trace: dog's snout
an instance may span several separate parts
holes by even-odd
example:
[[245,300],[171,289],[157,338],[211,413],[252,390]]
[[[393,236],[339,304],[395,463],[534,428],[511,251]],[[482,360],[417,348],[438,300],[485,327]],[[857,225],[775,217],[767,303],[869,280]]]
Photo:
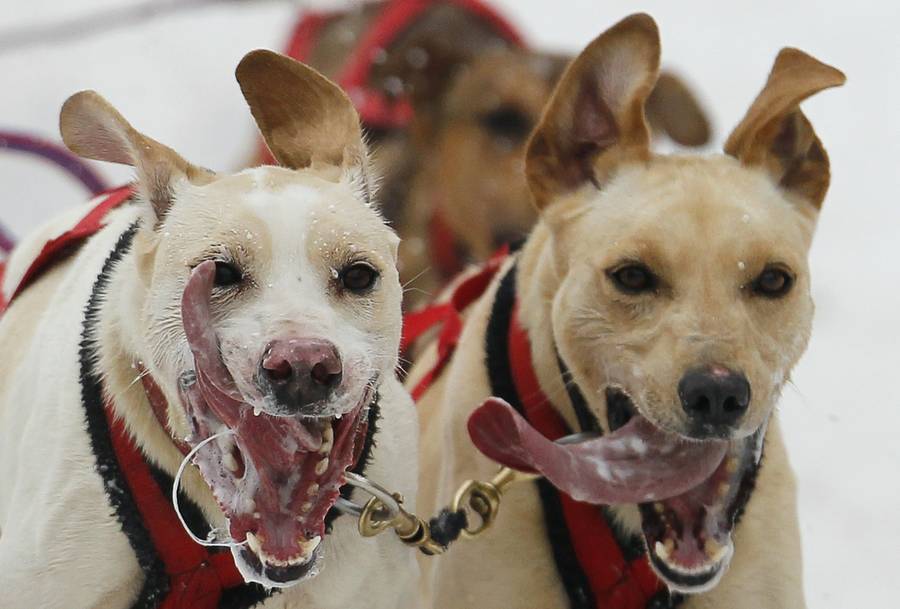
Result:
[[267,383],[279,404],[297,413],[310,414],[309,407],[326,399],[334,389],[340,385],[342,378],[342,362],[336,347],[328,341],[322,339],[300,338],[274,341],[268,346],[261,362],[261,375]]
[[684,409],[691,421],[701,429],[718,433],[726,432],[738,423],[748,409],[751,393],[750,385],[746,377],[721,366],[693,370],[684,375],[678,386],[678,393]]

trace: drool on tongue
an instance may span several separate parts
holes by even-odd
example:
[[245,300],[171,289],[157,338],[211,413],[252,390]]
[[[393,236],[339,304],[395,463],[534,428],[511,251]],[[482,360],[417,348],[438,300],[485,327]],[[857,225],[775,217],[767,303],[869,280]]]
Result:
[[[253,532],[267,556],[275,560],[289,561],[304,553],[310,539],[324,535],[324,517],[339,494],[343,472],[354,461],[359,435],[366,430],[360,422],[363,401],[340,421],[316,423],[290,417],[257,416],[239,392],[219,353],[219,342],[213,326],[210,299],[215,273],[215,263],[207,261],[195,267],[185,287],[182,299],[182,321],[195,364],[196,382],[181,389],[195,426],[194,442],[217,431],[216,427],[223,424],[234,432],[233,443],[226,441],[224,449],[210,445],[199,452],[195,460],[228,518],[230,533],[240,541]],[[226,460],[233,456],[233,445],[238,447],[242,462],[238,467],[232,457],[230,468]]]
[[661,500],[681,494],[707,480],[723,459],[729,445],[723,441],[692,442],[664,432],[639,415],[635,415],[626,425],[609,435],[575,444],[562,445],[549,440],[534,428],[504,400],[491,396],[468,419],[468,431],[476,447],[489,458],[513,469],[542,474],[556,487],[576,500],[597,504],[622,504]]

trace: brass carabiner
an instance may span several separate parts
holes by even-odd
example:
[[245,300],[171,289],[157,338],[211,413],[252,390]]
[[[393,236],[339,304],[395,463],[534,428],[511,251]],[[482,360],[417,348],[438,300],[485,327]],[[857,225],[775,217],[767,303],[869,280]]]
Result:
[[467,518],[467,524],[460,534],[469,539],[479,536],[493,525],[497,517],[503,493],[514,483],[534,480],[541,476],[535,474],[523,472],[507,467],[502,467],[490,482],[467,480],[457,491],[451,504],[451,510],[455,512],[460,510],[467,511],[471,510],[480,516],[480,523],[474,525],[471,518]]

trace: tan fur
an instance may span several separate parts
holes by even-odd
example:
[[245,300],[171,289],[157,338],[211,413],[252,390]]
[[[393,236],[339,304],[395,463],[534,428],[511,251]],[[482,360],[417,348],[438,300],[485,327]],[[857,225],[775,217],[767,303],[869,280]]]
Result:
[[[524,176],[523,158],[527,134],[537,122],[555,84],[569,58],[554,53],[513,48],[497,31],[471,12],[451,3],[436,2],[428,6],[374,61],[367,86],[391,98],[406,94],[416,111],[409,128],[375,133],[372,140],[376,170],[383,177],[381,208],[402,238],[401,281],[408,289],[404,305],[411,309],[435,296],[456,271],[441,268],[434,255],[435,235],[432,227],[436,215],[443,219],[462,265],[486,259],[501,243],[523,239],[537,219]],[[648,109],[655,132],[686,146],[701,146],[710,139],[710,125],[701,104],[685,81],[669,72],[659,80]],[[338,78],[354,47],[387,4],[379,1],[358,6],[326,22],[310,54],[310,64],[328,76]],[[521,133],[492,130],[486,119],[494,112],[506,110],[523,123]]]
[[[521,321],[530,338],[535,371],[544,392],[573,429],[578,427],[558,370],[557,352],[563,357],[602,427],[607,427],[605,389],[613,385],[628,392],[642,416],[673,433],[688,433],[676,389],[682,374],[697,366],[719,364],[744,373],[751,382],[754,399],[733,437],[747,436],[769,418],[765,455],[753,497],[735,533],[736,556],[721,582],[711,591],[688,598],[686,608],[795,608],[804,606],[795,489],[774,407],[788,376],[807,345],[812,317],[807,257],[828,164],[818,157],[787,183],[765,163],[747,158],[651,155],[643,108],[658,70],[659,40],[653,20],[638,14],[617,24],[589,45],[564,75],[528,147],[527,174],[542,216],[517,259],[517,294]],[[428,606],[446,609],[469,606],[539,608],[568,606],[546,538],[539,499],[533,484],[515,486],[504,499],[496,526],[477,541],[459,541],[444,557],[424,561],[423,595]],[[470,309],[454,358],[419,403],[423,451],[420,506],[427,514],[448,503],[456,487],[465,479],[490,479],[497,467],[474,449],[464,427],[469,414],[491,393],[484,362],[485,329],[497,283]],[[731,140],[771,143],[771,139],[757,140],[754,116],[761,112],[764,125],[796,110],[795,80],[782,75],[784,51],[762,99],[793,99],[769,112],[754,106]],[[608,273],[619,264],[638,260],[659,277],[659,288],[651,294],[627,295],[616,289]],[[795,276],[794,288],[781,299],[768,299],[753,293],[753,280],[772,262],[786,266]],[[797,51],[786,53],[826,77],[800,87],[808,94],[826,82],[837,84],[836,71]],[[615,506],[615,513],[627,530],[639,531],[636,506]],[[412,387],[436,358],[433,346],[424,352],[407,381]],[[808,147],[796,146],[786,164],[807,158]]]

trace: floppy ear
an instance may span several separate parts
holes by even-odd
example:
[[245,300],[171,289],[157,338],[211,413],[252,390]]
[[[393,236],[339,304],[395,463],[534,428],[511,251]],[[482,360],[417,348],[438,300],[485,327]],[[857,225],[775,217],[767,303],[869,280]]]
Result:
[[660,44],[657,27],[652,18],[645,14],[637,14],[626,18],[595,39],[566,70],[556,88],[538,126],[529,141],[526,152],[526,175],[537,206],[540,210],[554,197],[577,188],[589,180],[598,185],[607,180],[617,165],[630,160],[643,160],[649,158],[649,131],[644,115],[644,105],[656,81],[659,67]]
[[246,54],[237,67],[236,76],[241,89],[264,139],[278,162],[285,167],[296,169],[312,167],[334,166],[344,168],[365,167],[366,155],[358,116],[348,96],[335,84],[313,69],[281,54],[266,50],[256,50]]
[[706,112],[687,83],[671,72],[662,71],[646,105],[646,116],[654,131],[664,133],[679,145],[697,147],[705,145],[710,140],[711,130]]
[[803,100],[822,90],[844,84],[846,78],[842,72],[825,64],[797,49],[785,48],[780,51],[766,83],[741,122],[730,135],[724,147],[726,153],[739,159],[744,165],[762,167],[781,187],[820,208],[828,188],[830,177],[829,161],[826,152],[809,121],[798,107]]
[[191,182],[200,184],[209,182],[214,176],[211,171],[192,165],[171,149],[135,130],[111,104],[96,92],[88,90],[74,94],[65,101],[60,114],[60,131],[64,142],[71,151],[85,158],[135,166],[137,172],[138,186],[144,198],[150,202],[158,219],[163,219],[173,200],[173,185],[179,180],[186,179]]

